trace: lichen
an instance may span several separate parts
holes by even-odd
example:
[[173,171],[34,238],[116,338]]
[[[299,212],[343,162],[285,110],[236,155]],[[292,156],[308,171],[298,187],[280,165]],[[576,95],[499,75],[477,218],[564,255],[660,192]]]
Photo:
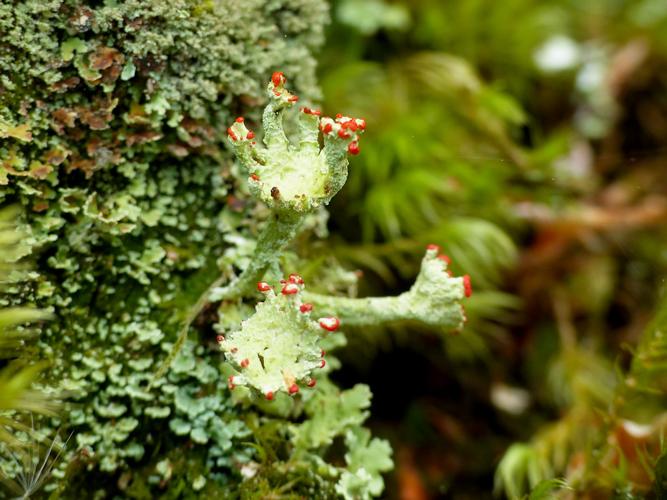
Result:
[[338,297],[306,293],[304,298],[325,312],[334,314],[341,319],[343,325],[352,325],[356,326],[406,320],[417,321],[450,330],[461,330],[466,319],[464,308],[460,303],[464,298],[471,296],[472,288],[470,276],[454,277],[449,270],[449,257],[439,253],[439,247],[430,244],[422,261],[420,271],[412,287],[407,291],[395,297],[380,297],[358,298]]
[[[327,11],[324,1],[284,0],[240,3],[235,0],[156,2],[27,1],[0,7],[0,202],[20,202],[27,211],[21,254],[37,259],[31,285],[10,286],[0,300],[4,304],[34,302],[55,312],[56,317],[39,337],[40,355],[50,361],[49,381],[73,395],[62,425],[75,433],[65,464],[76,454],[88,470],[85,486],[76,477],[66,480],[71,491],[79,486],[92,495],[96,470],[118,472],[141,460],[157,461],[192,440],[205,451],[201,468],[233,475],[251,452],[241,442],[249,438],[240,409],[233,407],[219,364],[220,353],[205,335],[183,348],[178,367],[148,388],[157,363],[167,354],[182,314],[204,289],[211,274],[232,274],[239,263],[215,259],[234,245],[227,237],[253,238],[258,224],[240,181],[233,174],[225,137],[226,124],[241,112],[256,120],[255,105],[264,101],[263,80],[279,66],[294,75],[294,85],[306,99],[317,99],[312,52],[321,42]],[[208,403],[194,418],[186,402],[202,399]],[[192,426],[187,435],[171,431],[179,419]]]
[[[255,0],[83,2],[30,0],[0,7],[0,202],[19,202],[25,209],[25,235],[15,257],[30,255],[37,261],[29,284],[17,283],[4,289],[0,306],[32,301],[55,314],[38,339],[39,355],[51,363],[47,381],[70,396],[62,419],[43,423],[73,432],[76,445],[69,450],[50,487],[71,498],[101,494],[148,499],[162,494],[218,497],[238,490],[293,487],[312,498],[339,494],[363,497],[381,493],[381,474],[390,464],[389,446],[359,429],[369,414],[370,390],[361,384],[341,393],[327,378],[340,363],[329,351],[345,343],[335,309],[341,310],[341,326],[368,315],[363,309],[346,310],[338,296],[327,299],[321,310],[302,301],[300,277],[288,277],[278,295],[265,288],[266,300],[255,308],[257,280],[280,273],[279,258],[298,232],[324,233],[325,207],[347,179],[348,155],[359,153],[359,136],[366,122],[348,117],[324,118],[310,107],[317,97],[312,52],[321,42],[327,7],[322,0]],[[432,321],[447,327],[460,326],[464,280],[447,277],[443,263],[429,253],[414,288],[403,297],[381,299],[400,305],[401,317]],[[301,95],[298,140],[288,143],[282,114],[297,101],[278,68],[293,76],[292,88]],[[263,426],[270,426],[283,441],[280,454],[268,460],[259,450]],[[333,465],[322,458],[337,437],[348,439],[346,454]],[[257,146],[249,126],[259,122],[262,103],[265,147]],[[368,447],[369,458],[352,442],[356,439]],[[226,359],[220,352],[216,334],[225,336],[221,343]],[[392,319],[375,313],[373,323]],[[217,311],[209,301],[222,300]],[[262,82],[273,73],[267,90]]]
[[299,392],[299,383],[309,387],[314,387],[316,382],[310,375],[317,369],[324,368],[326,363],[320,341],[328,332],[338,329],[339,321],[336,317],[322,317],[316,321],[312,319],[312,305],[301,301],[299,297],[304,283],[298,275],[291,275],[288,280],[283,280],[280,292],[276,294],[271,286],[265,282],[260,282],[257,288],[266,295],[266,300],[258,305],[254,314],[241,323],[240,330],[219,338],[219,343],[228,360],[234,364],[238,372],[228,377],[230,388],[240,385],[248,385],[260,391],[267,399],[272,400],[280,389],[292,395]]

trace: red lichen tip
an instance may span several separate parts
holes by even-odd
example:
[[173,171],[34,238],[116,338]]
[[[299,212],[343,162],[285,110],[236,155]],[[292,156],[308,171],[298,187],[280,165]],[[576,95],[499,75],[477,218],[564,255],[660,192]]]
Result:
[[240,366],[243,368],[245,368],[249,366],[249,360],[247,357],[240,362]]
[[267,292],[273,288],[267,283],[265,282],[258,282],[257,285],[257,290],[261,292]]
[[271,80],[274,86],[279,86],[285,83],[286,79],[283,72],[274,72],[272,75]]
[[466,297],[470,297],[472,294],[472,287],[471,280],[470,276],[466,274],[463,277],[464,293]]
[[323,133],[325,134],[329,134],[332,130],[333,129],[333,125],[329,122],[325,123],[324,123],[321,128]]
[[237,117],[235,121],[238,123],[242,123],[244,122],[244,118],[242,117]]
[[360,149],[357,141],[352,141],[348,146],[348,152],[353,155],[358,155],[360,151]]
[[315,387],[316,383],[316,381],[315,379],[311,379],[307,382],[307,386],[311,388]]
[[322,349],[321,350],[321,357],[324,357],[326,355],[326,351]]
[[301,285],[305,283],[303,279],[300,275],[296,274],[290,274],[288,277],[288,282]]
[[216,341],[219,343],[223,342],[225,339],[226,338],[222,335],[218,335],[216,338]]
[[365,130],[366,126],[366,121],[363,119],[356,119],[356,122],[360,130]]
[[271,401],[274,399],[274,393],[271,391],[269,391],[265,393],[265,396],[266,400]]
[[256,174],[251,174],[250,177],[251,180],[255,181],[259,181],[260,179],[260,177]]
[[320,326],[324,329],[328,331],[334,331],[338,329],[340,325],[340,320],[335,317],[325,317],[318,320]]
[[429,251],[433,251],[438,252],[440,251],[440,247],[436,244],[430,244],[425,248]]
[[230,390],[233,390],[235,387],[234,380],[234,376],[232,375],[231,374],[228,378],[228,386]]
[[291,295],[295,294],[299,292],[299,286],[294,283],[286,283],[283,287],[281,293],[284,295]]
[[320,368],[324,368],[326,366],[326,362],[323,358],[320,363]]
[[295,95],[293,95],[288,98],[288,102],[294,103],[298,101],[299,99],[299,97]]
[[341,123],[341,127],[344,128],[348,129],[352,131],[356,131],[358,127],[356,123],[353,119],[351,119]]
[[338,119],[342,118],[344,116],[340,113],[339,113],[335,115],[335,118]]
[[338,136],[343,139],[351,137],[349,133],[345,131],[346,130],[342,128],[338,130]]
[[309,303],[305,303],[300,305],[300,312],[303,313],[307,313],[312,311],[313,307],[313,305]]
[[255,133],[253,131],[249,131],[246,136],[247,139],[250,140],[255,138]]
[[307,114],[315,116],[319,116],[321,115],[321,111],[313,109],[307,107],[303,107],[301,110],[304,114]]
[[238,138],[234,131],[233,131],[231,127],[230,126],[227,130],[228,135],[232,141],[236,141]]
[[452,264],[451,263],[451,260],[449,256],[445,254],[441,254],[437,256],[438,259],[443,261],[444,262],[448,265]]
[[295,394],[299,392],[299,388],[297,384],[295,383],[289,386],[288,391],[288,393],[291,395]]

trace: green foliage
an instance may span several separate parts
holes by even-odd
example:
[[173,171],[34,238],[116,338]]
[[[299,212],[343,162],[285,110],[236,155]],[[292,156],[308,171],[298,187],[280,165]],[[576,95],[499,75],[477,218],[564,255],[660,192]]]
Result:
[[[655,401],[652,406],[653,412],[658,411],[667,396],[667,296],[663,289],[661,299],[658,305],[654,319],[647,327],[635,352],[626,382],[628,398],[644,396]],[[637,401],[630,400],[626,403],[630,412]],[[642,407],[646,407],[647,401],[643,401]]]
[[[452,494],[482,496],[476,474],[497,465],[485,445],[476,441],[478,425],[454,432],[441,421],[477,422],[498,440],[529,443],[510,447],[495,476],[508,495],[520,498],[540,483],[548,490],[554,477],[563,477],[576,494],[641,498],[648,493],[659,446],[655,443],[664,431],[664,362],[660,306],[653,327],[639,335],[652,310],[665,269],[663,209],[652,219],[648,207],[664,206],[665,193],[661,166],[666,134],[647,109],[663,109],[667,11],[660,0],[572,2],[568,0],[492,2],[487,0],[362,2],[343,0],[334,2],[331,50],[325,50],[322,79],[326,102],[351,109],[370,124],[363,155],[353,161],[350,178],[331,215],[338,232],[332,252],[339,261],[369,271],[361,292],[372,296],[381,289],[402,287],[415,273],[414,256],[422,244],[437,242],[452,259],[452,269],[471,274],[476,292],[465,308],[469,322],[462,336],[444,337],[447,360],[456,366],[436,372],[449,384],[453,378],[462,386],[461,398],[484,405],[490,402],[500,414],[481,419],[479,406],[453,405],[450,397],[424,401],[417,395],[409,401],[430,415],[436,405],[444,415],[430,429],[440,440],[415,453],[424,488],[434,495],[443,484],[453,483]],[[368,354],[392,348],[378,329],[358,330],[347,355],[366,367]],[[405,348],[429,355],[431,372],[447,363],[426,343],[416,339],[414,327],[393,328],[400,346],[391,352],[403,361]],[[501,378],[509,385],[525,385],[526,406],[515,415],[495,401],[493,389]],[[451,444],[467,438],[472,459]],[[394,438],[410,448],[410,435]],[[430,380],[426,383],[433,393],[443,388]],[[435,468],[441,471],[440,484],[432,478]],[[404,476],[412,477],[409,459]]]
[[[25,324],[34,323],[50,318],[48,313],[28,307],[0,308],[0,358],[12,360],[9,365],[0,370],[0,445],[20,446],[20,443],[13,434],[18,430],[23,429],[28,430],[21,422],[17,412],[31,412],[54,415],[58,406],[53,396],[33,388],[33,384],[45,367],[43,363],[30,363],[27,339],[32,336]],[[17,229],[18,210],[14,207],[0,210],[0,291],[11,280],[25,279],[25,274],[14,261],[22,234]]]
[[[436,242],[451,259],[454,272],[470,275],[477,291],[493,290],[482,302],[482,297],[473,297],[466,311],[470,326],[459,340],[446,338],[443,342],[453,359],[466,360],[487,357],[486,340],[504,336],[518,302],[508,294],[499,293],[497,288],[506,272],[517,260],[516,246],[502,225],[511,215],[512,185],[521,186],[529,167],[528,155],[514,142],[512,134],[527,121],[521,106],[507,94],[485,83],[473,66],[463,58],[416,44],[414,28],[399,33],[390,28],[389,50],[373,51],[373,41],[342,31],[340,25],[333,28],[332,37],[344,48],[324,55],[332,59],[322,81],[326,102],[342,106],[365,118],[369,125],[363,152],[353,163],[349,182],[334,203],[333,218],[343,229],[340,234],[345,240],[331,250],[342,263],[370,270],[392,287],[401,278],[410,278],[415,275],[414,261],[417,253],[427,244]],[[360,59],[336,60],[341,52],[363,51],[364,46],[368,50]],[[334,12],[352,9],[355,3],[342,2]],[[412,4],[398,2],[392,6],[412,11]],[[497,200],[491,211],[486,200]],[[415,50],[408,54],[402,48],[414,46]],[[368,341],[384,337],[376,332]],[[349,24],[344,17],[339,23]]]
[[361,428],[354,428],[347,431],[345,441],[350,450],[345,456],[348,470],[343,472],[336,488],[337,492],[343,496],[346,500],[365,499],[380,495],[384,488],[384,484],[381,473],[391,470],[393,466],[391,458],[391,448],[388,442],[377,438],[371,440],[369,430]]
[[[0,201],[18,202],[26,210],[21,222],[25,232],[16,256],[31,255],[38,262],[27,283],[11,282],[0,298],[2,304],[14,307],[29,300],[56,312],[37,342],[38,354],[49,361],[49,378],[70,395],[63,420],[42,420],[44,434],[62,426],[75,436],[55,466],[47,489],[66,498],[107,494],[132,498],[195,498],[200,495],[256,498],[267,493],[334,496],[334,486],[346,468],[326,464],[323,447],[300,447],[286,429],[307,426],[315,416],[302,408],[309,405],[307,394],[275,401],[273,407],[240,389],[231,395],[226,383],[232,367],[222,359],[210,327],[216,320],[205,308],[212,276],[219,276],[217,283],[233,282],[253,260],[252,250],[272,216],[251,200],[247,182],[227,152],[226,125],[245,111],[248,126],[258,122],[257,107],[267,100],[262,89],[266,76],[279,69],[293,76],[294,86],[306,102],[318,97],[311,52],[321,43],[327,5],[317,0],[238,3],[234,0],[118,3],[55,0],[0,7],[0,43],[10,49],[1,53],[0,125]],[[253,313],[240,295],[222,304],[224,323],[238,326]],[[281,454],[266,455],[258,422],[274,424],[281,442]],[[324,156],[340,156],[333,167],[342,186],[347,143],[336,136],[330,140],[340,151],[325,146]],[[359,490],[380,493],[386,460],[372,469],[372,479]],[[368,412],[349,408],[348,422],[333,434],[339,435],[364,421]],[[283,231],[270,270],[294,231]],[[345,341],[331,334],[320,346],[330,350]],[[305,231],[313,228],[326,215],[321,211],[306,220]],[[327,184],[317,191],[329,200],[338,190]],[[19,467],[4,462],[11,475],[18,477]],[[318,379],[323,387],[331,386],[324,373]],[[337,359],[329,356],[329,367],[338,367]],[[186,338],[192,322],[197,333]],[[320,347],[313,351],[320,365]],[[27,379],[11,377],[15,385]],[[287,197],[290,184],[281,187]],[[307,319],[295,310],[294,318]]]
[[369,416],[368,408],[370,407],[371,393],[367,386],[359,384],[351,389],[341,392],[334,386],[330,384],[320,384],[320,388],[315,395],[306,402],[304,410],[310,419],[302,424],[294,427],[292,431],[295,437],[295,447],[306,450],[313,449],[323,446],[330,446],[336,436],[344,435],[345,431],[350,428],[361,425]]
[[538,454],[534,448],[528,445],[520,444],[513,444],[505,453],[496,470],[495,487],[497,491],[504,491],[511,500],[523,498],[525,491],[529,491],[540,483],[546,475],[546,477],[552,474],[547,463]]
[[20,440],[17,447],[6,450],[15,469],[14,477],[2,475],[2,481],[9,490],[19,498],[31,498],[38,492],[51,477],[53,470],[57,466],[68,444],[71,434],[63,443],[57,435],[49,442],[48,446],[43,445],[37,437],[37,433],[33,425],[27,430],[29,434],[22,433],[28,441]]
[[545,480],[537,484],[537,485],[531,492],[527,500],[548,500],[553,497],[553,490],[560,489],[568,489],[567,483],[560,479],[552,479],[548,480]]
[[656,462],[655,467],[655,480],[654,489],[655,493],[658,498],[664,497],[667,493],[667,453],[663,453]]

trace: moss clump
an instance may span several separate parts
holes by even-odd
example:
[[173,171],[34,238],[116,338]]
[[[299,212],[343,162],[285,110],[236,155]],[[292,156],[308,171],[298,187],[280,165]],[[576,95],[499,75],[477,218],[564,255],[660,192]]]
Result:
[[[26,231],[21,253],[38,259],[30,285],[9,287],[2,299],[3,305],[30,301],[55,311],[56,319],[47,325],[40,339],[41,356],[53,363],[48,379],[72,394],[72,405],[59,424],[75,432],[70,457],[69,494],[75,489],[114,491],[133,483],[114,479],[137,460],[151,467],[182,446],[196,447],[202,474],[216,470],[205,488],[231,480],[230,472],[249,459],[252,450],[241,444],[250,432],[229,398],[213,333],[204,331],[196,343],[186,344],[170,373],[148,388],[157,364],[169,349],[183,313],[204,290],[211,275],[230,274],[245,261],[243,244],[256,232],[255,208],[248,203],[242,181],[237,181],[225,141],[226,122],[247,109],[248,120],[257,119],[258,104],[264,103],[264,78],[279,68],[294,75],[293,84],[305,99],[317,98],[312,51],[322,42],[322,27],[328,15],[323,0],[236,1],[149,1],[101,2],[29,0],[0,6],[0,202],[20,202],[26,209]],[[83,480],[73,480],[74,471],[88,471]]]

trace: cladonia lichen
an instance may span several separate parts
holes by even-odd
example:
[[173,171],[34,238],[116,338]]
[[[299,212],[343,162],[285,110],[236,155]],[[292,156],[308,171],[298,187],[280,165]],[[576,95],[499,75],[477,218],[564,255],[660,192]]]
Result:
[[461,330],[466,318],[464,308],[460,303],[463,298],[471,296],[472,288],[469,276],[454,277],[448,269],[449,257],[440,253],[437,246],[430,244],[422,261],[420,271],[412,287],[406,292],[395,297],[381,297],[359,298],[337,297],[307,293],[304,298],[321,310],[335,314],[341,319],[343,325],[352,325],[357,326],[405,320],[412,320],[451,330]]
[[[192,307],[179,333],[179,337],[170,356],[158,373],[161,377],[185,340],[190,324],[209,301],[227,300],[248,296],[270,265],[276,262],[282,252],[294,238],[308,216],[318,208],[328,204],[344,185],[348,174],[348,154],[359,154],[358,141],[366,126],[364,120],[337,115],[335,119],[321,117],[319,111],[303,106],[299,113],[299,138],[292,145],[284,132],[284,112],[298,102],[298,97],[285,88],[286,78],[282,72],[274,72],[267,88],[269,102],[263,113],[264,147],[257,145],[255,132],[247,128],[245,119],[239,116],[227,130],[228,139],[241,164],[249,175],[248,180],[251,193],[270,208],[271,213],[258,237],[254,252],[245,269],[229,283],[223,286],[224,276],[217,279]],[[320,130],[324,137],[324,147],[320,149],[319,140]]]
[[[367,441],[360,428],[367,416],[371,392],[363,386],[340,392],[326,377],[339,363],[328,351],[346,342],[336,327],[368,322],[392,321],[377,301],[367,310],[337,297],[306,298],[298,280],[258,292],[256,282],[279,275],[279,259],[299,231],[308,231],[346,181],[349,155],[357,154],[364,121],[343,116],[327,119],[308,106],[299,110],[297,139],[288,142],[282,118],[297,102],[278,66],[293,75],[293,87],[308,105],[318,98],[312,53],[321,42],[328,9],[321,0],[277,0],[269,2],[199,1],[194,0],[105,2],[32,0],[0,6],[0,203],[22,204],[24,233],[16,258],[30,254],[35,263],[28,283],[10,283],[2,292],[0,307],[32,302],[54,314],[37,340],[38,356],[49,361],[48,382],[69,395],[68,406],[59,419],[41,423],[45,433],[61,428],[74,436],[48,487],[72,498],[107,495],[128,498],[188,495],[216,498],[232,493],[277,469],[280,480],[309,497],[339,489],[341,495],[378,495],[391,453],[385,441]],[[456,328],[462,319],[455,303],[463,295],[463,280],[441,277],[444,267],[434,262],[425,266],[412,295],[385,300],[401,309],[401,317],[432,321]],[[336,436],[348,440],[349,460],[334,467],[322,458]],[[259,466],[263,433],[285,442],[285,454]],[[376,463],[360,466],[352,435],[367,443]],[[265,104],[262,147],[252,128],[260,121],[259,106]],[[444,304],[441,312],[432,304],[418,306],[431,295]],[[283,472],[306,471],[294,481],[287,480]],[[0,460],[3,473],[16,474],[10,463]],[[217,343],[211,325],[226,339]],[[255,300],[264,294],[264,300],[254,313]],[[212,300],[222,300],[219,308],[207,307]],[[263,82],[273,73],[267,92]],[[323,404],[332,411],[317,412]]]
[[229,376],[229,386],[248,385],[260,391],[269,400],[273,400],[277,391],[281,390],[293,395],[299,392],[300,386],[312,388],[316,382],[311,375],[315,370],[323,368],[326,364],[320,340],[328,333],[338,329],[339,321],[336,317],[321,317],[316,320],[312,319],[313,311],[312,305],[301,301],[300,296],[304,285],[303,278],[293,274],[287,280],[283,280],[277,294],[267,282],[258,283],[258,289],[266,295],[266,300],[258,305],[254,314],[242,323],[240,330],[218,338],[227,359],[237,368],[237,373]]

